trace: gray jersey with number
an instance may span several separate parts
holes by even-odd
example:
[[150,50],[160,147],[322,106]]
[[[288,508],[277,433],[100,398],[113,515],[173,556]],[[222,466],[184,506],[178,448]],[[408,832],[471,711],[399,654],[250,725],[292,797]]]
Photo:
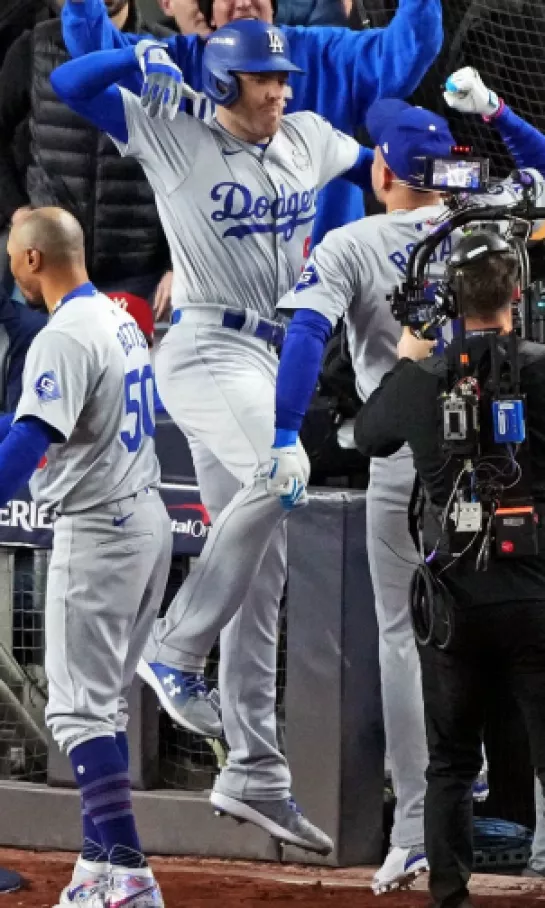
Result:
[[122,153],[139,159],[155,192],[158,210],[170,247],[174,274],[172,299],[174,308],[218,303],[235,309],[252,308],[265,317],[273,317],[277,300],[296,284],[309,247],[319,188],[354,165],[361,148],[354,139],[334,130],[329,123],[314,113],[297,113],[284,117],[279,130],[266,148],[246,143],[227,132],[215,120],[207,124],[182,112],[172,121],[150,119],[135,96],[121,88],[128,132],[128,144],[114,140]]
[[[410,250],[448,215],[447,209],[440,205],[367,217],[330,232],[317,247],[293,291],[289,292],[279,303],[279,310],[311,309],[321,313],[334,325],[344,316],[359,396],[365,401],[396,361],[396,349],[402,329],[392,316],[388,297],[396,285],[401,285],[405,278]],[[509,180],[493,187],[486,197],[476,198],[472,204],[502,205],[515,204],[521,199],[521,187]],[[434,286],[443,276],[445,264],[457,239],[452,234],[443,241],[431,258],[428,273],[429,291],[432,300]],[[545,195],[545,185],[542,175],[530,170],[536,181],[537,196]]]
[[158,485],[160,474],[153,441],[154,427],[153,379],[147,342],[132,317],[101,293],[93,296],[75,296],[55,311],[49,322],[33,341],[26,358],[22,395],[15,416],[16,420],[29,415],[38,417],[59,432],[66,441],[51,445],[47,453],[47,464],[35,472],[31,482],[31,490],[35,500],[53,505],[61,512],[74,513],[125,498],[147,487]]

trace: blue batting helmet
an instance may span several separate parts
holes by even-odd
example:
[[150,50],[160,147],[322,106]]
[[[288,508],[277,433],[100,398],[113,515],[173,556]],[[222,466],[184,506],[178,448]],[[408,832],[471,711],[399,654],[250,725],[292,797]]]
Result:
[[233,21],[216,31],[207,41],[203,57],[203,91],[216,104],[227,106],[235,102],[239,94],[239,85],[235,75],[240,72],[256,73],[277,72],[304,72],[290,61],[287,38],[281,30],[261,20],[251,19],[242,19]]

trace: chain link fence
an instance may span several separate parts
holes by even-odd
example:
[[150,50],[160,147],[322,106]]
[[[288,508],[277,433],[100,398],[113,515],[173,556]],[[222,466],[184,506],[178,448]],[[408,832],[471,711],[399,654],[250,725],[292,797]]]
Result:
[[[47,690],[44,667],[45,653],[45,626],[44,622],[46,581],[49,552],[20,548],[16,549],[0,549],[0,778],[41,783],[47,780],[47,738],[44,719]],[[225,740],[208,740],[177,727],[165,713],[161,711],[159,731],[159,785],[164,788],[197,791],[211,789],[215,776],[226,760],[228,751]],[[286,667],[286,611],[282,606],[279,630],[279,650],[277,696],[279,735],[283,742],[283,711]],[[173,562],[161,614],[165,612],[173,597],[187,575],[193,559],[181,558]],[[218,684],[219,646],[215,645],[207,664],[206,679],[219,703]]]
[[[449,121],[454,135],[459,143],[473,145],[476,153],[490,157],[492,176],[504,179],[515,166],[493,125],[486,124],[479,116],[461,115],[447,108],[442,97],[442,86],[449,74],[465,66],[476,67],[487,85],[501,96],[519,115],[545,133],[545,69],[543,65],[542,37],[545,32],[545,0],[442,0],[445,39],[439,56],[410,100],[445,116]],[[398,6],[396,0],[363,0],[370,26],[377,27],[388,25]]]
[[46,782],[48,744],[45,730],[44,711],[47,695],[44,666],[45,652],[44,603],[48,555],[45,551],[22,549],[3,549],[0,553],[0,779]]

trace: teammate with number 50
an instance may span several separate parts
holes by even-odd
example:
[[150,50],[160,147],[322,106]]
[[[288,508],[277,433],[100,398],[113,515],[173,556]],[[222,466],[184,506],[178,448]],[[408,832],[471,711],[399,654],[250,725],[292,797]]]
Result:
[[22,395],[16,414],[0,422],[0,499],[3,505],[32,474],[32,496],[56,509],[53,549],[48,577],[46,608],[46,669],[50,694],[45,718],[58,745],[69,755],[82,799],[84,844],[70,885],[61,893],[60,906],[77,904],[163,908],[160,892],[142,854],[132,812],[128,770],[127,695],[139,659],[163,597],[170,565],[172,541],[169,517],[158,493],[159,468],[154,449],[153,379],[147,342],[133,318],[89,282],[85,268],[82,230],[74,217],[61,209],[48,208],[32,211],[12,228],[8,246],[13,274],[31,304],[45,302],[51,319],[31,344],[25,366]]

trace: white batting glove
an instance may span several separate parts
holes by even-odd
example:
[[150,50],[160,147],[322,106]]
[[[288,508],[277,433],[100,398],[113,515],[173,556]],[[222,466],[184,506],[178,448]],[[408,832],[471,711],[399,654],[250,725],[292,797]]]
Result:
[[489,117],[497,113],[501,103],[496,93],[488,89],[483,82],[478,71],[471,67],[465,67],[449,76],[445,84],[444,99],[450,107],[463,113],[471,113]]
[[171,120],[176,116],[183,96],[188,97],[193,100],[198,96],[184,81],[183,73],[170,57],[165,45],[153,40],[143,39],[136,44],[134,50],[144,77],[144,81],[141,96],[141,104],[150,117],[167,118]]
[[279,498],[284,509],[290,511],[296,507],[305,506],[308,502],[306,487],[310,473],[310,465],[302,444],[279,447],[273,447],[271,451],[271,462],[267,484],[267,490],[270,494]]

